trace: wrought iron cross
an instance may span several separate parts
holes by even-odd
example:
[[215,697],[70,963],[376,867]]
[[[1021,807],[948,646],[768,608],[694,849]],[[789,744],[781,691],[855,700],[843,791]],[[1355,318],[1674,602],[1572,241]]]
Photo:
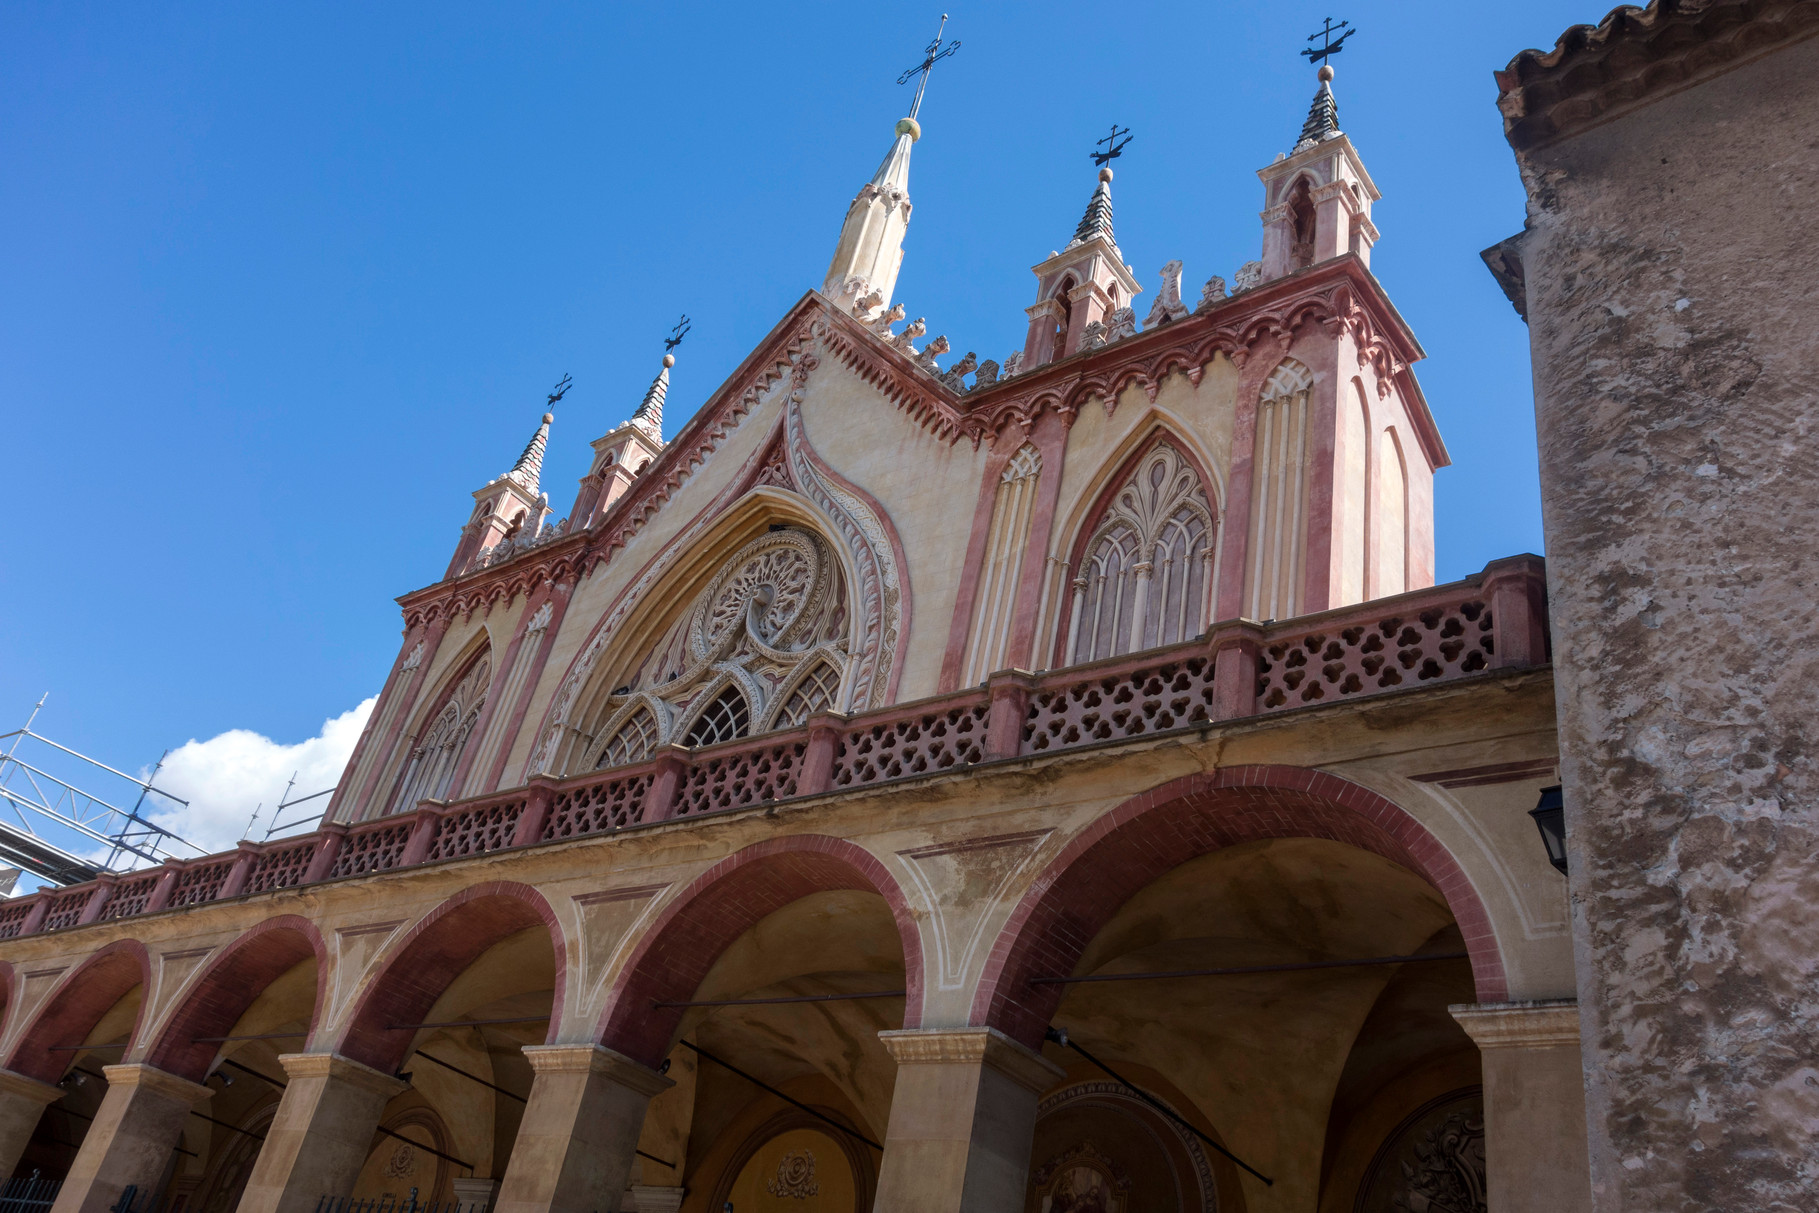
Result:
[[1319,48],[1309,47],[1302,49],[1300,53],[1309,58],[1311,64],[1320,62],[1341,51],[1345,40],[1358,31],[1346,21],[1342,21],[1336,26],[1328,16],[1324,21],[1323,28],[1308,37],[1307,41],[1312,42],[1316,39],[1322,39],[1322,44]]
[[561,401],[572,385],[572,377],[565,373],[563,379],[558,382],[547,397],[547,404],[552,406]]
[[962,44],[956,39],[943,47],[941,41],[948,15],[943,13],[936,39],[931,41],[925,49],[925,57],[922,62],[901,74],[897,81],[899,85],[905,84],[913,77],[920,76],[909,116],[913,120],[917,115],[933,65],[938,61],[956,52]]
[[692,326],[690,318],[683,314],[678,323],[672,330],[671,335],[664,340],[666,352],[670,352],[680,344]]
[[1114,121],[1111,128],[1111,134],[1096,143],[1095,147],[1105,147],[1106,151],[1096,151],[1088,154],[1097,166],[1105,166],[1112,160],[1121,156],[1123,149],[1131,140],[1129,128],[1120,129]]

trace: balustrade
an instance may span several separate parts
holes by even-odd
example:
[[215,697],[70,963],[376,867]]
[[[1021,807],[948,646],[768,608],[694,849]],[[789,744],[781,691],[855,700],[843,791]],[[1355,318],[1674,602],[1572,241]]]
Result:
[[979,688],[847,718],[823,713],[798,728],[691,750],[674,745],[645,762],[560,780],[538,776],[530,785],[449,804],[426,801],[415,812],[350,824],[331,823],[312,835],[263,843],[243,842],[237,851],[21,897],[0,905],[0,939],[336,879],[622,830],[629,827],[921,777],[983,763],[1043,755],[1445,683],[1500,669],[1538,667],[1548,662],[1543,563],[1534,556],[1497,561],[1465,581],[1272,624],[1232,620],[1185,644],[1040,674],[1006,670]]

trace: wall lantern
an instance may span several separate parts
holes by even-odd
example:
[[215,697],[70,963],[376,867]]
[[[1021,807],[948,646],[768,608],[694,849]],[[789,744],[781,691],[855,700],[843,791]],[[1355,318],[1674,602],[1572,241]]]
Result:
[[1569,870],[1565,844],[1564,803],[1562,785],[1556,785],[1542,789],[1536,807],[1529,812],[1539,830],[1551,864],[1564,875]]

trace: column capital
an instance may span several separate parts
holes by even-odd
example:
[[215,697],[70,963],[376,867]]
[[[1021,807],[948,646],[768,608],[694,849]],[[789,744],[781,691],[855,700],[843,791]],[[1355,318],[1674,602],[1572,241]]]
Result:
[[278,1060],[288,1076],[294,1079],[318,1078],[342,1082],[383,1096],[388,1100],[408,1089],[409,1084],[366,1065],[332,1052],[280,1054]]
[[215,1093],[209,1088],[145,1063],[125,1063],[102,1066],[103,1073],[110,1087],[136,1087],[173,1099],[192,1104]]
[[1581,1045],[1580,1022],[1576,999],[1561,999],[1482,1004],[1454,1004],[1447,1008],[1481,1050],[1499,1048],[1542,1048]]
[[899,1066],[927,1064],[970,1064],[990,1067],[1032,1092],[1042,1092],[1066,1075],[1064,1069],[993,1028],[983,1026],[945,1029],[885,1030],[877,1035]]
[[59,1099],[66,1093],[64,1089],[53,1084],[46,1083],[9,1070],[0,1069],[0,1094],[14,1095],[48,1105]]
[[583,1073],[603,1075],[615,1083],[647,1097],[652,1097],[674,1086],[674,1081],[620,1053],[596,1044],[568,1045],[525,1045],[522,1050],[535,1074]]

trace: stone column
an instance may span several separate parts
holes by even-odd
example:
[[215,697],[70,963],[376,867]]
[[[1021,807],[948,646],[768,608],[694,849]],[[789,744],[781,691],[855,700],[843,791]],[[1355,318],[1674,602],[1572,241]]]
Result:
[[7,1070],[0,1070],[0,1178],[13,1176],[20,1158],[38,1125],[45,1107],[61,1098],[65,1093],[63,1089]]
[[650,1099],[672,1085],[671,1080],[622,1055],[597,1045],[544,1045],[523,1048],[536,1075],[495,1207],[495,1213],[610,1212],[619,1208],[630,1183],[634,1153]]
[[1063,1077],[1064,1070],[992,1028],[969,1028],[887,1031],[878,1034],[898,1065],[875,1207],[893,1213],[996,1213],[1023,1207],[1039,1093]]
[[1481,1050],[1484,1096],[1488,1213],[1591,1213],[1591,1198],[1578,1008],[1573,1000],[1458,1005],[1448,1008]]
[[117,1203],[127,1186],[137,1188],[141,1204],[157,1195],[152,1190],[165,1173],[194,1104],[212,1094],[210,1089],[144,1063],[103,1066],[109,1086],[53,1207],[53,1213],[104,1213]]
[[406,1089],[405,1083],[364,1065],[332,1053],[282,1054],[279,1059],[289,1079],[236,1213],[313,1213],[321,1196],[341,1197],[349,1194],[372,1147],[374,1135],[387,1102]]

